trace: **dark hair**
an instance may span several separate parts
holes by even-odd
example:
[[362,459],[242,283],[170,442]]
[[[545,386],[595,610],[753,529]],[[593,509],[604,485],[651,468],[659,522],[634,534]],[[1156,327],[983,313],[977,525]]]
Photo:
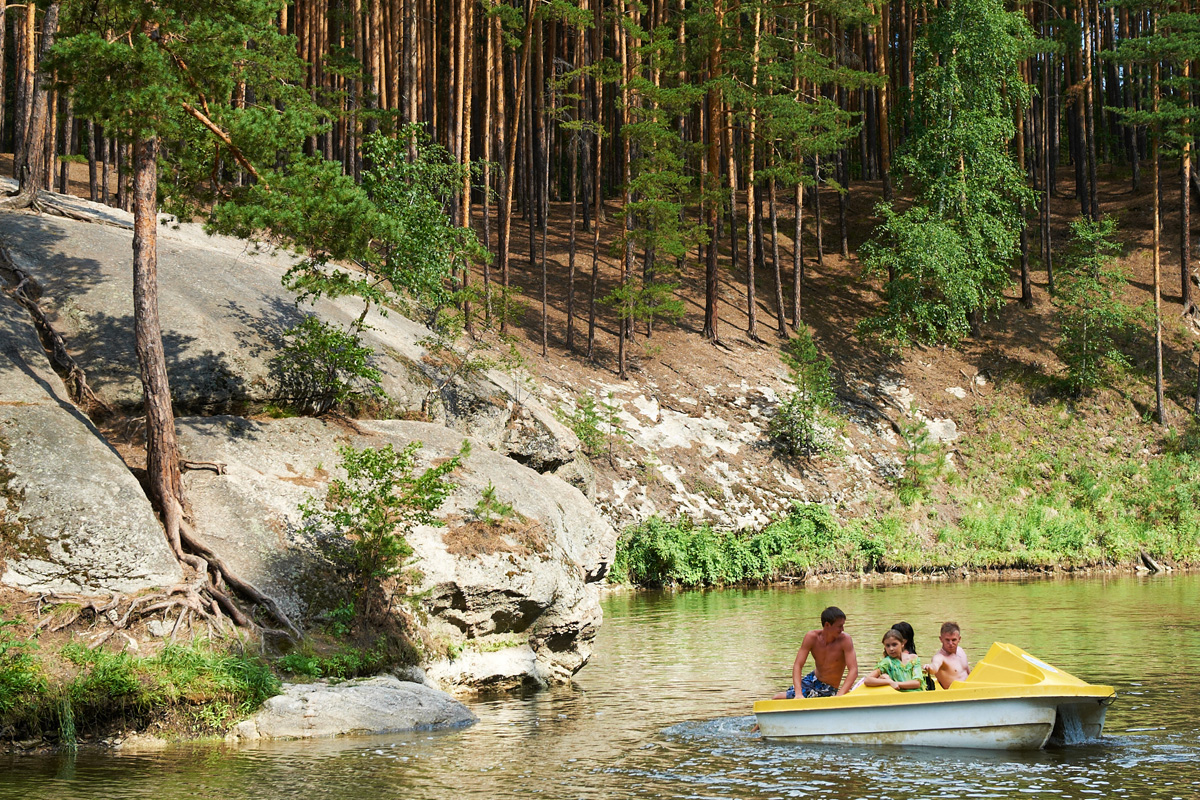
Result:
[[839,620],[847,619],[845,613],[836,607],[830,606],[823,610],[821,614],[820,619],[823,625],[829,624],[833,624]]
[[906,640],[902,631],[901,631],[896,628],[891,628],[883,636],[882,641],[886,643],[887,639],[895,639],[902,643],[906,643]]
[[948,621],[942,624],[940,631],[940,635],[946,635],[950,633],[961,633],[959,626],[956,622]]
[[914,642],[914,631],[911,625],[906,622],[902,621],[892,625],[893,629],[900,633],[906,642],[904,651],[915,655],[917,653]]

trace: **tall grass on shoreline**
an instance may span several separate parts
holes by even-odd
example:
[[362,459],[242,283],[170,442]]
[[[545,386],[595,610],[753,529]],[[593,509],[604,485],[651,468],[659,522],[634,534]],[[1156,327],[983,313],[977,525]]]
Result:
[[970,454],[974,466],[956,481],[954,496],[911,508],[891,498],[880,500],[874,516],[840,522],[826,506],[800,504],[759,531],[722,531],[686,518],[667,520],[657,516],[625,530],[619,540],[610,581],[646,586],[693,587],[767,583],[814,572],[856,572],[953,568],[986,569],[1107,566],[1133,563],[1143,551],[1169,563],[1192,565],[1200,562],[1200,431],[1168,435],[1154,454],[1130,459],[1116,446],[1109,455],[1085,442],[1074,449],[1041,440],[1033,429],[1029,441],[1010,447],[981,448]]
[[11,622],[0,624],[0,737],[12,741],[39,738],[62,747],[73,748],[78,739],[103,735],[115,727],[141,729],[158,722],[165,732],[195,736],[221,733],[236,720],[247,715],[279,691],[280,683],[265,661],[251,656],[219,651],[201,643],[167,644],[158,653],[144,657],[89,648],[78,642],[69,642],[57,653],[41,653],[33,643],[15,638]]

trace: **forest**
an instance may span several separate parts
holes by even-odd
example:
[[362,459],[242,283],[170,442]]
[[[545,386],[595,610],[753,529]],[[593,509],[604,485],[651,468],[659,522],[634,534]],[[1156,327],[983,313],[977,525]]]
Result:
[[[740,2],[733,0],[531,0],[519,3],[421,0],[314,0],[280,5],[248,0],[111,3],[103,0],[53,0],[1,8],[0,136],[28,204],[39,187],[66,189],[69,164],[87,162],[90,199],[133,210],[142,160],[156,160],[157,204],[232,232],[266,235],[312,252],[309,274],[293,275],[297,291],[371,294],[378,281],[427,292],[433,320],[457,313],[459,327],[506,329],[513,300],[510,272],[518,257],[540,272],[541,337],[542,355],[549,355],[547,273],[547,228],[570,231],[565,281],[565,351],[595,358],[599,315],[614,319],[617,374],[627,375],[627,345],[682,313],[674,289],[685,276],[704,276],[704,338],[721,342],[719,275],[739,275],[751,341],[804,328],[806,265],[848,250],[847,198],[868,181],[882,184],[877,224],[858,254],[868,274],[883,283],[883,308],[859,327],[886,346],[957,341],[975,334],[1014,284],[1028,307],[1038,271],[1051,295],[1064,284],[1088,295],[1071,276],[1071,263],[1087,263],[1092,288],[1103,292],[1104,232],[1097,195],[1099,165],[1117,166],[1136,189],[1148,181],[1154,190],[1154,288],[1156,320],[1161,318],[1161,292],[1178,287],[1185,315],[1194,311],[1190,218],[1194,129],[1193,90],[1200,53],[1200,15],[1183,2],[1002,2],[995,0]],[[1048,206],[1068,169],[1084,228],[1053,231]],[[1160,203],[1177,205],[1181,221],[1171,263],[1161,264]],[[328,270],[334,260],[358,263],[369,277],[347,286]],[[366,221],[372,212],[405,229],[406,246]],[[1094,257],[1058,265],[1059,252],[1080,242]],[[1083,321],[1083,358],[1098,347]],[[616,235],[602,237],[599,223],[616,215]],[[1163,415],[1161,353],[1157,368],[1158,419]],[[528,241],[514,242],[513,219],[523,220]],[[421,215],[442,218],[433,228],[422,228]],[[615,283],[602,286],[601,271],[612,269]]]

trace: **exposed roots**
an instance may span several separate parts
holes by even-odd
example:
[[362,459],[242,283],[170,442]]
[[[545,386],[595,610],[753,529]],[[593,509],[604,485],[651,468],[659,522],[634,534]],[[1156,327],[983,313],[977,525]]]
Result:
[[72,401],[90,414],[97,410],[111,414],[111,408],[97,397],[89,385],[83,370],[68,352],[63,337],[53,327],[36,301],[41,293],[35,279],[15,264],[5,247],[0,246],[0,270],[10,274],[16,284],[4,290],[28,312],[55,371],[62,377]]

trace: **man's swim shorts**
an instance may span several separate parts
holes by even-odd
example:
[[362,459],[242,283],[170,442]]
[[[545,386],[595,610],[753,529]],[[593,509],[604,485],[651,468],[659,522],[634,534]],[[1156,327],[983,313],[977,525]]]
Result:
[[[814,671],[801,679],[802,697],[808,698],[821,697],[831,697],[837,695],[837,687],[831,686],[816,678]],[[793,686],[787,690],[787,699],[795,699],[795,687]]]

